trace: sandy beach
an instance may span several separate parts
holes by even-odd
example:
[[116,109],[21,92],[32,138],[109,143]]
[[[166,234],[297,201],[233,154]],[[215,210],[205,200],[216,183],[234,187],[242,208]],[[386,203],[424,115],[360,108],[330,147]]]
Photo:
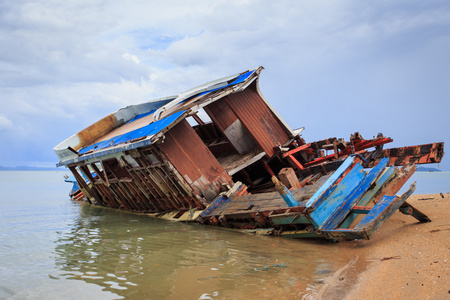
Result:
[[433,221],[429,223],[419,223],[413,217],[397,212],[375,233],[371,240],[363,240],[348,242],[341,242],[342,251],[347,251],[354,254],[354,259],[345,267],[337,272],[328,281],[317,298],[324,299],[424,299],[450,299],[450,193],[443,194],[444,198],[439,194],[429,195],[413,195],[407,201],[429,217]]

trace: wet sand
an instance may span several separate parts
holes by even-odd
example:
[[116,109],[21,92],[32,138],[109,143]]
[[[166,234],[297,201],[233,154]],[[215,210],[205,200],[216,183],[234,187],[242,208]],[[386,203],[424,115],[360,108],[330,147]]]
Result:
[[363,240],[339,243],[342,250],[353,253],[354,259],[348,265],[337,272],[327,281],[317,298],[322,299],[441,299],[450,299],[450,193],[446,193],[443,199],[440,194],[430,195],[413,195],[406,201],[430,217],[431,223],[419,223],[413,217],[397,212],[374,234],[371,240]]

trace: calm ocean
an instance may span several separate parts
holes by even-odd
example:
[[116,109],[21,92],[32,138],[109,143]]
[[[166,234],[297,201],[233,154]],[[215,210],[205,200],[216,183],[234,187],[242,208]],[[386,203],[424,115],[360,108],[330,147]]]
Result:
[[[42,172],[0,171],[0,279],[0,299],[244,299],[267,298],[288,299],[307,297],[321,288],[325,279],[352,259],[350,254],[340,250],[340,243],[333,243],[253,236],[218,228],[165,221],[140,215],[84,205],[68,200],[70,185],[63,182],[63,175],[69,173],[64,171]],[[416,173],[417,193],[432,193],[449,192],[450,172],[434,173]]]

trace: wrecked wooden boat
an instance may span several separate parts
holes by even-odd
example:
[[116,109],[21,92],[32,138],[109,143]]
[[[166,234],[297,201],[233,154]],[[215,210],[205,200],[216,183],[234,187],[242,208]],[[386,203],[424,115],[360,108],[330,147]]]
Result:
[[302,129],[292,130],[270,105],[260,92],[258,80],[263,67],[253,69],[208,83],[174,96],[126,107],[102,119],[67,139],[53,149],[61,161],[56,165],[68,167],[73,174],[80,191],[71,193],[91,204],[148,214],[172,220],[194,222],[237,229],[260,234],[298,238],[319,237],[330,239],[367,239],[396,211],[411,215],[423,223],[429,218],[406,202],[414,190],[414,184],[401,196],[395,195],[416,170],[416,164],[439,163],[444,155],[444,142],[397,148],[383,149],[383,145],[394,140],[380,134],[375,138],[366,140],[358,133],[352,134],[349,140],[331,138],[307,143],[301,136]]

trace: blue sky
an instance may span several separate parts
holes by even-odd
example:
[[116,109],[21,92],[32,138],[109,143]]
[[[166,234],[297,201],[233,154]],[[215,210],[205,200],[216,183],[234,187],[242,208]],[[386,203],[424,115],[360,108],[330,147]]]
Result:
[[[144,102],[155,98],[174,95],[200,84],[262,65],[266,68],[261,75],[260,86],[265,97],[293,128],[306,127],[303,136],[308,142],[334,136],[347,139],[357,130],[368,139],[380,132],[394,139],[393,147],[444,141],[450,146],[450,2],[446,1],[229,1],[141,1],[137,0],[123,1],[82,0],[72,1],[18,1],[0,2],[0,139],[0,166],[54,166],[58,160],[52,149],[63,140],[103,117],[125,106]],[[440,169],[450,170],[450,159],[445,156]]]

